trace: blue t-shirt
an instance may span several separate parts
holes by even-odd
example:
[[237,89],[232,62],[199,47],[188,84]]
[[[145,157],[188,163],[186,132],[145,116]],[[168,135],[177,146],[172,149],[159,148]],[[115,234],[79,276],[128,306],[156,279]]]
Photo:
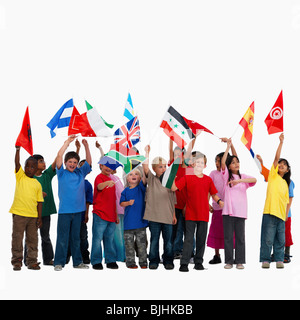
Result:
[[[289,187],[289,197],[292,198],[294,197],[294,191],[295,185],[293,181],[291,179]],[[291,217],[291,208],[289,211],[288,217]]]
[[135,200],[134,205],[125,207],[124,218],[124,230],[129,230],[143,228],[148,226],[148,221],[143,219],[145,208],[145,196],[146,188],[141,180],[139,185],[134,188],[130,189],[129,187],[125,188],[121,194],[120,203],[131,200]]
[[60,169],[56,168],[57,175],[58,181],[58,194],[60,203],[59,204],[59,214],[69,214],[82,212],[86,210],[85,179],[86,175],[91,172],[91,166],[87,162],[80,168],[76,168],[74,172],[67,171],[62,165]]

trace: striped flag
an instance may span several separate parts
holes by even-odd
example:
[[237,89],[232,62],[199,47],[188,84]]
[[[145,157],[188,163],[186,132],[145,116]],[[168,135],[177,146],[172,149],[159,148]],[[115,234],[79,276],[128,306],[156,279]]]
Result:
[[193,138],[194,140],[195,136],[190,128],[180,113],[179,113],[171,106],[170,106],[165,115],[160,125],[160,127],[164,129],[164,133],[172,139],[182,150]]
[[62,106],[50,121],[47,125],[47,126],[50,130],[51,138],[55,137],[57,133],[57,130],[60,129],[69,127],[74,105],[73,103],[73,99],[70,99]]
[[136,116],[133,108],[133,105],[130,93],[128,93],[128,97],[125,105],[124,115],[129,121],[133,119]]
[[162,186],[167,187],[165,188],[171,189],[171,188],[176,177],[181,160],[180,157],[177,157],[172,164],[164,173],[162,179]]
[[253,132],[254,112],[254,102],[252,102],[252,103],[239,123],[244,129],[244,132],[242,136],[241,140],[248,150],[250,151],[251,147]]

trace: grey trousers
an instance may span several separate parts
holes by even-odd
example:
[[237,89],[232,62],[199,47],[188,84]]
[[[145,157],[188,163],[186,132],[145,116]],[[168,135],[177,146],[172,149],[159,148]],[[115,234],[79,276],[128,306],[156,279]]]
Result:
[[[245,219],[243,218],[234,217],[227,215],[223,215],[224,240],[225,258],[225,264],[243,264],[246,262],[245,259]],[[235,237],[235,258],[234,255],[234,235]]]

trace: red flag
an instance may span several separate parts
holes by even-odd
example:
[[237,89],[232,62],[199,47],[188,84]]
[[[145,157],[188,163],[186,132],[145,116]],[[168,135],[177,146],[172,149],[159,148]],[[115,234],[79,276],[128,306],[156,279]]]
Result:
[[197,134],[197,131],[200,130],[204,130],[204,131],[209,133],[213,135],[214,135],[213,132],[212,132],[208,129],[200,124],[194,121],[190,120],[186,119],[188,118],[183,117],[183,118],[186,122],[190,129],[192,130],[193,134]]
[[269,135],[274,133],[283,132],[283,100],[282,91],[281,91],[273,107],[265,120],[265,124],[266,124]]
[[32,157],[33,154],[33,150],[32,137],[30,121],[29,113],[29,109],[27,106],[26,112],[24,117],[21,131],[17,139],[15,146],[23,147]]
[[80,123],[81,117],[76,107],[74,106],[68,130],[68,136],[81,133],[80,128]]

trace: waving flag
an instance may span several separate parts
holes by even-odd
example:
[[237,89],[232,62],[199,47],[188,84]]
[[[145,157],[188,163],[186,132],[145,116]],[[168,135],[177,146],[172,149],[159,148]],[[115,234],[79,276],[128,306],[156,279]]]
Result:
[[50,121],[47,125],[50,129],[51,138],[54,138],[58,129],[65,128],[69,127],[74,105],[73,103],[73,99],[70,99],[64,104]]
[[[74,134],[80,134],[84,137],[108,137],[112,135],[110,131],[108,126],[103,119],[98,113],[96,109],[94,108],[86,101],[88,111],[85,113],[80,115],[75,106],[73,112],[70,122],[69,131],[69,135]],[[113,125],[108,125],[111,126]]]
[[281,91],[273,107],[266,118],[265,121],[269,135],[274,133],[283,132],[283,100],[282,91]]
[[33,150],[32,137],[30,120],[29,113],[29,107],[27,107],[23,121],[21,130],[16,142],[15,146],[22,147],[32,156],[33,154]]
[[253,132],[254,112],[254,102],[252,102],[252,103],[239,123],[244,129],[244,132],[242,136],[241,140],[246,147],[250,152],[251,148],[252,138]]
[[213,135],[214,135],[213,132],[212,132],[208,129],[200,124],[192,120],[188,120],[187,118],[183,117],[183,118],[191,130],[192,130],[193,134],[195,134],[196,135],[198,130],[202,130]]
[[182,116],[171,106],[170,106],[165,115],[160,125],[160,127],[164,129],[164,133],[180,147],[181,149],[193,139],[195,138],[195,136],[191,129],[186,122]]
[[132,101],[130,93],[129,92],[128,97],[126,103],[124,112],[124,116],[130,121],[131,120],[135,117],[135,113],[133,107]]
[[162,179],[162,186],[167,187],[165,188],[171,189],[172,186],[177,174],[179,166],[181,162],[181,158],[179,157],[177,158],[176,158],[169,168],[164,172]]
[[115,144],[119,144],[126,147],[126,148],[130,149],[136,144],[140,141],[140,130],[139,121],[137,117],[134,117],[134,118],[121,127],[115,131],[114,136],[115,136],[114,141]]
[[137,151],[133,149],[129,149],[119,144],[112,144],[110,150],[105,156],[111,158],[113,163],[115,163],[115,161],[119,162],[123,167],[125,173],[127,174],[131,171],[137,166],[146,160],[146,158],[138,153]]

